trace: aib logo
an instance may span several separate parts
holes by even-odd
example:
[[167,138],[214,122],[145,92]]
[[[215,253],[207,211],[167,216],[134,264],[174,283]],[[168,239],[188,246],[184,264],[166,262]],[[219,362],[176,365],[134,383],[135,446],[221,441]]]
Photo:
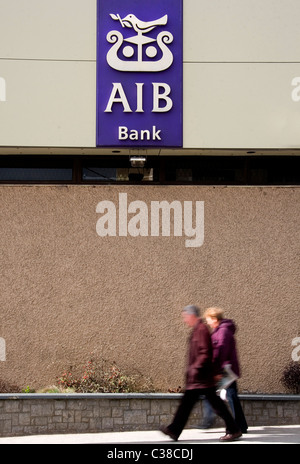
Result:
[[183,142],[182,127],[183,62],[182,43],[182,0],[109,0],[98,0],[97,76],[97,146],[122,147],[181,147]]
[[[143,21],[139,19],[133,14],[129,14],[123,19],[119,15],[110,14],[112,19],[120,22],[122,28],[129,28],[134,30],[136,34],[125,39],[121,31],[113,30],[108,33],[107,38],[108,42],[114,44],[107,54],[107,63],[115,70],[129,72],[159,72],[167,69],[173,64],[173,55],[168,45],[173,42],[173,36],[171,32],[165,31],[161,31],[155,39],[146,35],[159,26],[165,26],[168,21],[168,14],[158,19],[149,21]],[[124,58],[119,58],[118,53],[120,50]],[[156,56],[160,56],[159,60]],[[125,46],[122,45],[126,42]]]

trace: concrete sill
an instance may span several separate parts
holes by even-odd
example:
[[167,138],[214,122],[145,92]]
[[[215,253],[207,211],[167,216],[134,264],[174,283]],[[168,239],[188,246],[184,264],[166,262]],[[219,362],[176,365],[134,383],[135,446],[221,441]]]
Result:
[[[177,400],[181,398],[183,394],[177,393],[105,393],[101,394],[97,393],[45,393],[41,394],[35,393],[5,393],[0,394],[0,400],[17,400],[48,399],[63,400],[67,399],[72,400],[95,399],[109,399],[113,400],[122,399],[154,399],[159,400],[172,399]],[[300,401],[300,395],[284,394],[240,394],[239,397],[241,400],[262,401]]]

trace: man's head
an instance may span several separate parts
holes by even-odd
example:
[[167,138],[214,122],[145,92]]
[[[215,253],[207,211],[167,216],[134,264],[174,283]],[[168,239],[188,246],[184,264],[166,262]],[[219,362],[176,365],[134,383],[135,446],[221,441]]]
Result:
[[187,305],[183,310],[182,314],[184,322],[190,327],[194,327],[198,321],[199,319],[200,314],[200,310],[198,306],[194,305]]

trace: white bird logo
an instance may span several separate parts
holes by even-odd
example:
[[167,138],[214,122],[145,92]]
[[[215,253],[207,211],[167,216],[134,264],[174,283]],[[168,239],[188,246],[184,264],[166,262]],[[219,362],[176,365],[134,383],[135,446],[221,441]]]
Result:
[[156,20],[151,21],[147,21],[147,22],[139,20],[134,14],[128,14],[125,18],[121,19],[122,18],[118,15],[112,15],[114,14],[109,15],[115,20],[119,20],[121,22],[122,26],[123,27],[127,27],[131,28],[133,27],[135,31],[139,34],[146,34],[153,30],[155,27],[159,26],[163,26],[167,24],[168,20],[168,15],[164,15],[164,16]]
[[[122,19],[119,14],[109,14],[114,21],[119,21],[123,28],[134,29],[136,35],[124,38],[120,31],[110,31],[107,35],[107,41],[113,45],[107,53],[107,61],[110,66],[118,71],[147,72],[159,72],[169,68],[173,62],[173,55],[168,46],[173,40],[173,36],[171,32],[166,31],[162,31],[154,38],[146,35],[159,26],[165,26],[169,20],[167,14],[158,19],[150,21],[143,21],[139,19],[133,14],[129,14]],[[135,46],[127,45],[121,49],[122,45],[124,41]],[[126,60],[119,58],[122,52]],[[145,60],[145,55],[149,59]],[[154,60],[157,56],[158,55],[158,59]],[[155,45],[149,45],[155,43]]]

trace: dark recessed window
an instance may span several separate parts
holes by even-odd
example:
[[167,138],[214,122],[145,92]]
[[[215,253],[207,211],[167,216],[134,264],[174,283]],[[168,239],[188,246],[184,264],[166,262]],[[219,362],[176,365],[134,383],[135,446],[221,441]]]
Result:
[[277,156],[279,157],[259,157],[249,158],[247,165],[248,176],[247,180],[250,185],[264,184],[271,185],[300,185],[300,157],[295,156],[293,157]]
[[149,159],[146,160],[144,167],[133,167],[130,162],[129,157],[111,157],[107,158],[103,157],[101,158],[83,160],[82,167],[82,181],[87,183],[92,182],[152,182],[158,180],[157,160]]
[[36,183],[97,184],[114,183],[143,184],[206,185],[300,185],[300,156],[153,156],[137,158],[133,163],[129,156],[39,156],[0,156],[0,183]]
[[151,168],[110,168],[90,166],[83,168],[83,181],[98,181],[127,182],[131,180],[142,181],[153,181],[153,169]]
[[269,156],[259,156],[249,157],[233,156],[229,157],[215,156],[196,156],[190,157],[166,158],[164,167],[165,171],[165,181],[168,183],[187,183],[205,185],[300,185],[300,157],[282,156],[275,157]]
[[4,157],[6,158],[0,158],[0,181],[4,182],[39,182],[43,183],[50,182],[68,182],[72,181],[73,175],[73,162],[71,158],[69,161],[57,160],[54,159],[46,161],[42,157],[30,158],[23,157],[19,158],[9,157],[11,158]]
[[170,159],[166,161],[166,182],[185,183],[193,183],[206,185],[213,184],[232,184],[241,182],[241,174],[243,171],[243,160],[239,158],[219,157],[188,157],[185,159],[181,157],[177,159]]

